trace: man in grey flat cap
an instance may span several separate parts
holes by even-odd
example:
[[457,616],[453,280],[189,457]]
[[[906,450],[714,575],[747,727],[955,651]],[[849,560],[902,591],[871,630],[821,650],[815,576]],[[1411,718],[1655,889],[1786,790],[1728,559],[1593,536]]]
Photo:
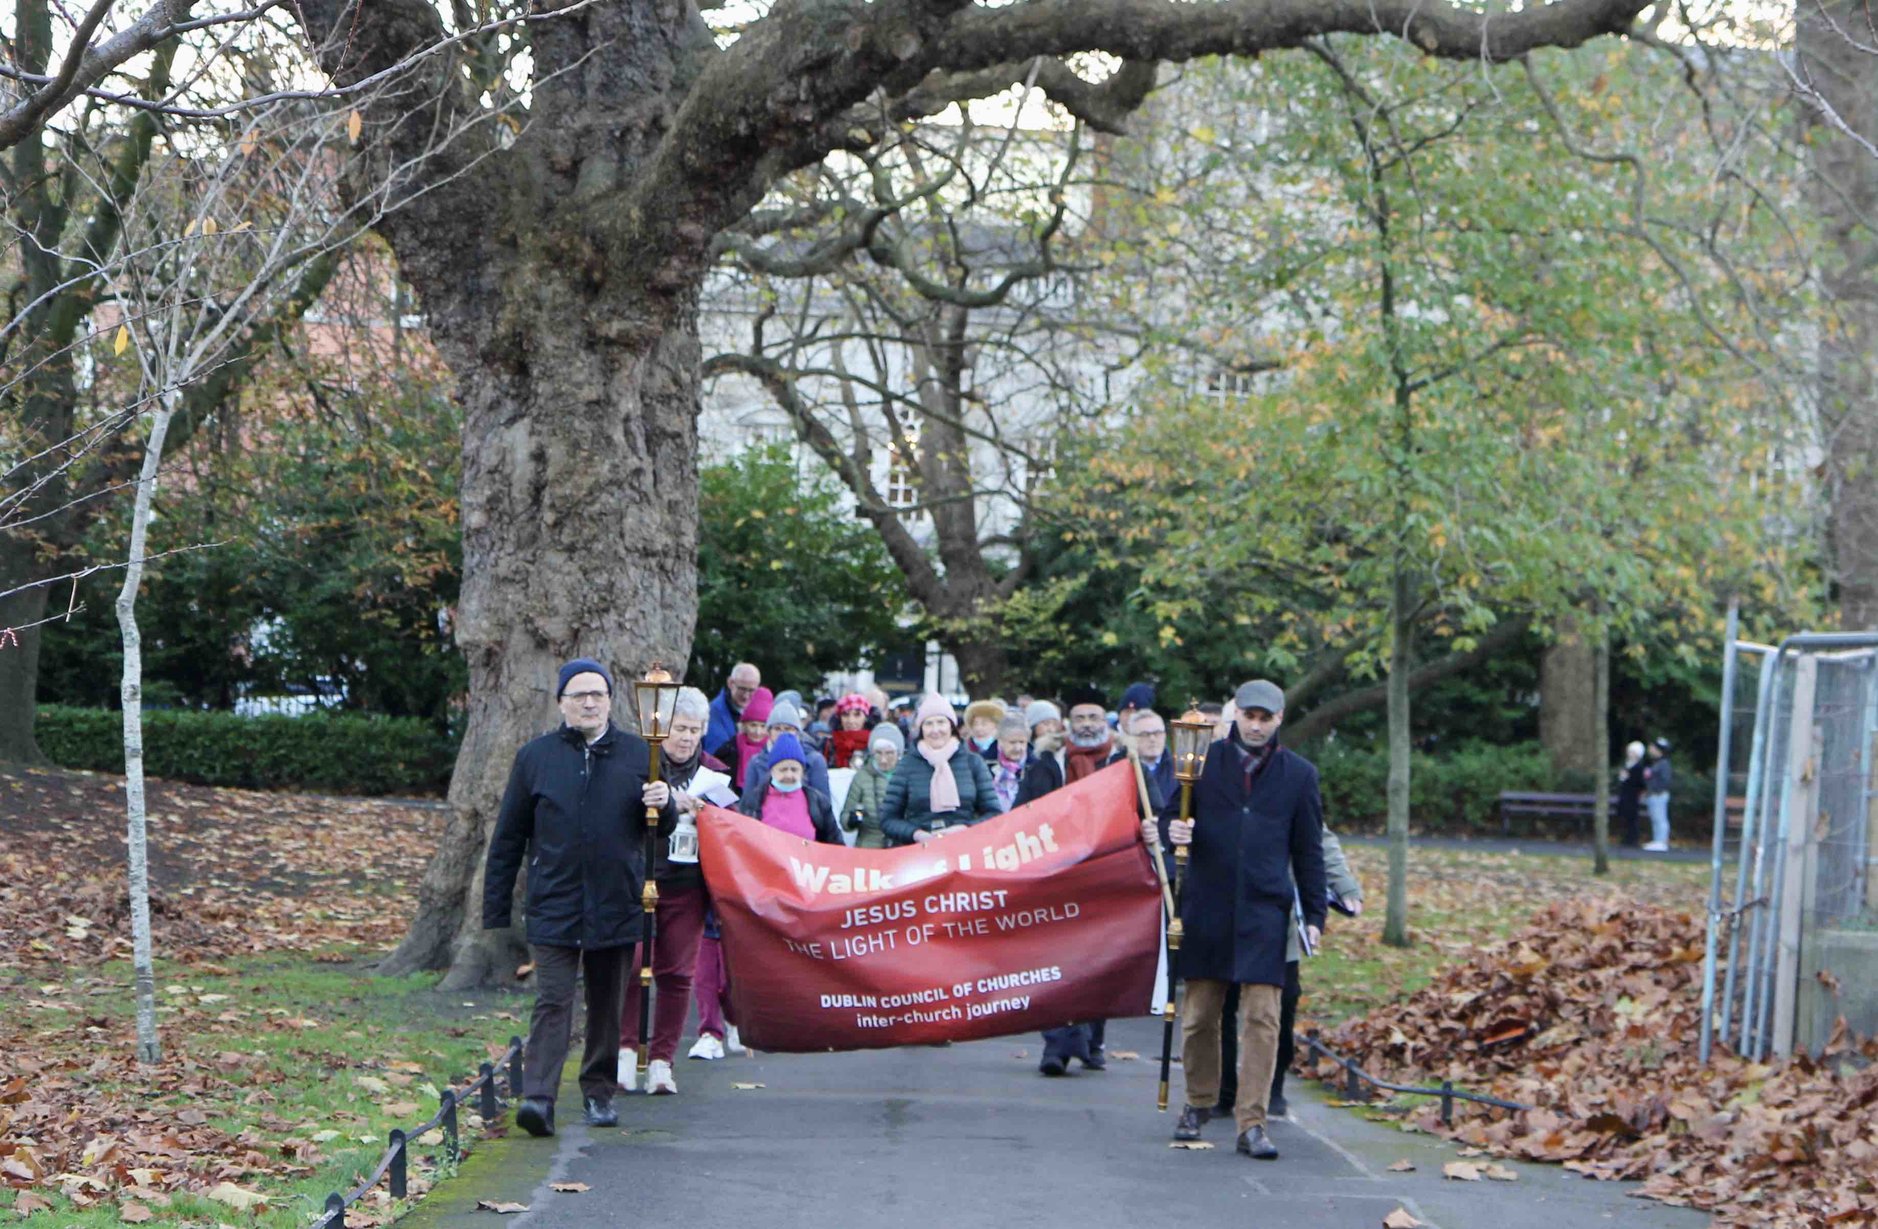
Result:
[[1309,944],[1314,945],[1326,919],[1327,899],[1318,772],[1313,764],[1277,743],[1285,699],[1278,685],[1263,679],[1242,684],[1234,697],[1237,713],[1227,737],[1211,744],[1194,793],[1194,820],[1169,823],[1171,843],[1191,846],[1191,859],[1180,911],[1185,935],[1179,954],[1179,974],[1183,981],[1182,1048],[1186,1103],[1175,1131],[1176,1140],[1198,1140],[1218,1098],[1221,1079],[1221,1006],[1235,984],[1240,993],[1238,1090],[1234,1113],[1239,1153],[1257,1159],[1275,1159],[1278,1153],[1265,1128],[1277,1051],[1294,899],[1301,901]]

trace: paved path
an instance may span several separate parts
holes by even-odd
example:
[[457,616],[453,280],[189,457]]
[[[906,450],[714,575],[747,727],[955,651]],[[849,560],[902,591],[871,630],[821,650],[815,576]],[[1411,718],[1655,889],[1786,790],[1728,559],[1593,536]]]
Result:
[[[1327,1106],[1314,1086],[1295,1087],[1291,1120],[1272,1127],[1283,1158],[1258,1163],[1235,1155],[1229,1123],[1211,1124],[1211,1152],[1169,1149],[1173,1117],[1154,1110],[1160,1028],[1154,1021],[1111,1023],[1110,1048],[1140,1052],[1139,1061],[1111,1061],[1110,1071],[1048,1081],[1035,1074],[1038,1039],[1019,1037],[957,1045],[829,1055],[758,1055],[678,1064],[679,1097],[621,1097],[622,1130],[589,1130],[573,1118],[552,1141],[520,1138],[487,1144],[406,1223],[416,1229],[596,1229],[640,1224],[759,1225],[767,1229],[1025,1227],[1090,1229],[1155,1224],[1255,1225],[1263,1229],[1374,1229],[1399,1205],[1438,1229],[1556,1229],[1616,1225],[1692,1229],[1707,1223],[1703,1215],[1627,1198],[1625,1187],[1583,1180],[1556,1167],[1519,1165],[1517,1183],[1447,1181],[1439,1173],[1454,1146]],[[525,1202],[531,1211],[500,1219],[473,1210],[477,1198]],[[549,1182],[587,1183],[584,1194],[554,1193]],[[1418,1165],[1410,1174],[1387,1170],[1401,1158]]]

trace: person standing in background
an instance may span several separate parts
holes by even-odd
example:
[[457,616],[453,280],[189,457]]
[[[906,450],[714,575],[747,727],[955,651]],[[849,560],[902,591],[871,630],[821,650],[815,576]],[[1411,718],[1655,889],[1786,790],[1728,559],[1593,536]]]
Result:
[[1669,850],[1669,806],[1672,787],[1672,771],[1670,761],[1671,744],[1667,738],[1659,737],[1653,741],[1649,750],[1649,762],[1645,770],[1645,802],[1651,822],[1652,841],[1642,847],[1647,851],[1662,852]]
[[1624,765],[1618,772],[1619,779],[1616,806],[1616,813],[1622,827],[1622,842],[1625,847],[1636,848],[1640,843],[1640,824],[1646,772],[1644,744],[1639,741],[1633,741],[1627,744]]

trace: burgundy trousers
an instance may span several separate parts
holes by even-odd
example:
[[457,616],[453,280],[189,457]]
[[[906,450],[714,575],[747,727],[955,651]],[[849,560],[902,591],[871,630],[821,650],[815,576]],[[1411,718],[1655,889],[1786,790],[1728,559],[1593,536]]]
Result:
[[[703,886],[675,889],[661,887],[656,912],[656,931],[652,954],[655,994],[648,1060],[674,1061],[690,1006],[694,970],[697,965],[707,900]],[[621,1008],[620,1047],[637,1049],[640,1043],[639,1032],[641,989],[640,976],[641,944],[633,944],[628,954]]]

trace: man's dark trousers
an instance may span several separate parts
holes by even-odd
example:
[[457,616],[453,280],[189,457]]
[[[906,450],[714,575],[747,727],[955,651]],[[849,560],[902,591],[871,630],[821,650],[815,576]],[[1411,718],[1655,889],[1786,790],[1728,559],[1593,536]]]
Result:
[[620,1034],[620,1008],[627,947],[590,948],[532,945],[537,993],[532,1013],[524,1060],[524,1097],[555,1101],[569,1047],[577,973],[584,976],[586,1007],[585,1034],[579,1081],[584,1096],[610,1098],[616,1090],[615,1077]]
[[[1277,1056],[1271,1092],[1274,1096],[1282,1095],[1284,1079],[1294,1055],[1294,1033],[1297,1009],[1301,996],[1300,961],[1289,961],[1286,966],[1286,980],[1282,991]],[[1237,1022],[1240,996],[1238,983],[1228,989],[1222,1012],[1222,1073],[1219,1105],[1230,1108],[1237,1098]]]

